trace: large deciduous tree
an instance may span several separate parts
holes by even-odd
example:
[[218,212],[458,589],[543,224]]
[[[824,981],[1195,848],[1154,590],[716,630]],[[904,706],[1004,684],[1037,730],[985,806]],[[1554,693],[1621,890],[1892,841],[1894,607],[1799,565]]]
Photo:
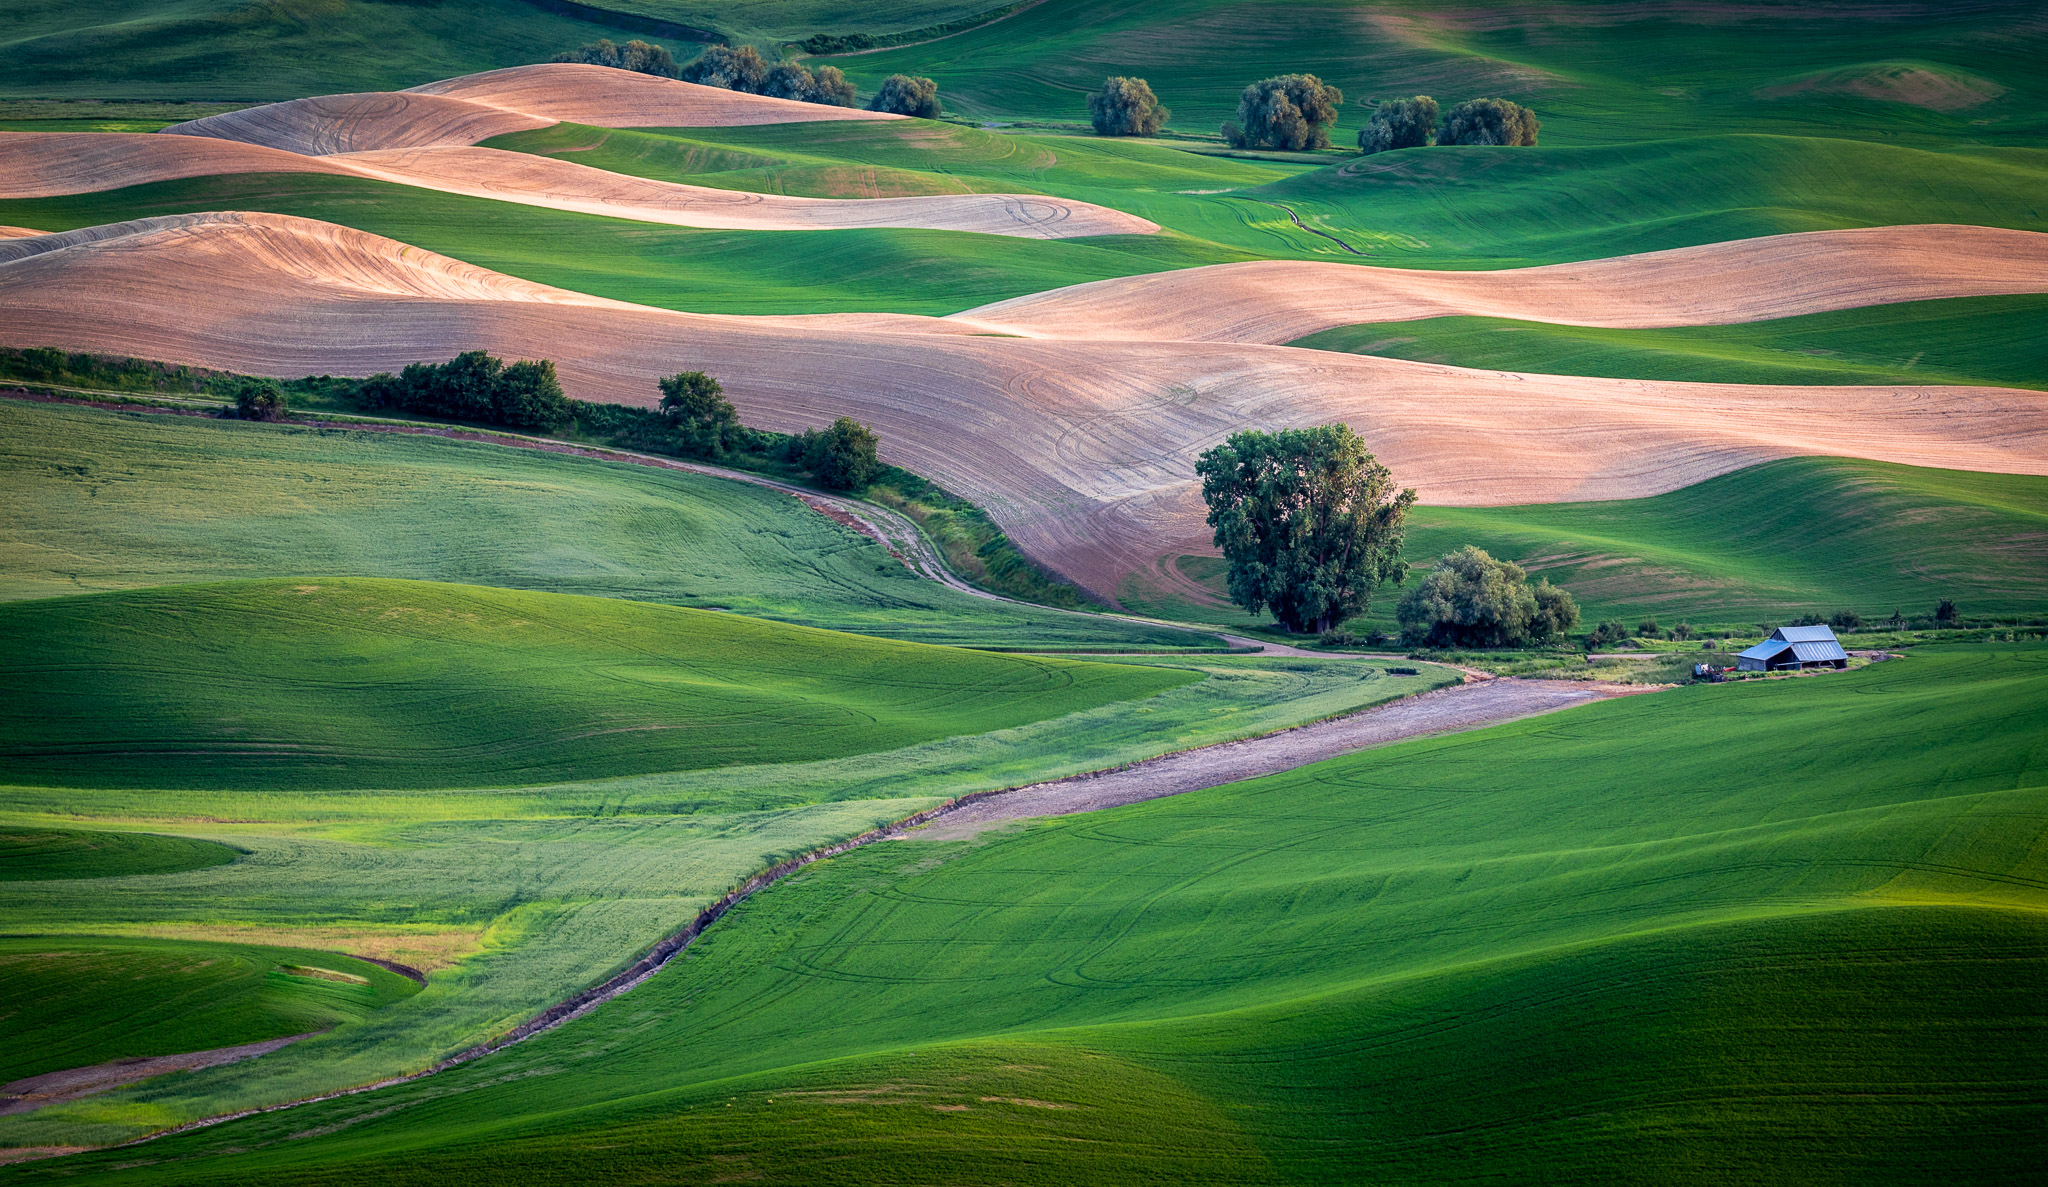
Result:
[[1433,143],[1439,108],[1438,102],[1428,95],[1419,95],[1409,98],[1391,100],[1374,109],[1367,126],[1358,134],[1358,146],[1366,155],[1398,149],[1427,146]]
[[1159,102],[1145,79],[1113,76],[1106,79],[1100,91],[1089,96],[1088,103],[1092,123],[1098,135],[1153,135],[1163,127],[1170,117],[1170,110]]
[[869,427],[846,417],[840,417],[824,430],[807,430],[791,439],[791,450],[795,458],[816,477],[820,484],[833,489],[856,491],[866,488],[879,472],[878,437]]
[[1536,146],[1541,123],[1530,109],[1514,102],[1495,98],[1480,98],[1459,103],[1444,115],[1437,137],[1438,145]]
[[1265,608],[1292,631],[1324,631],[1367,609],[1377,588],[1403,580],[1407,568],[1400,558],[1406,515],[1415,498],[1414,490],[1396,490],[1390,473],[1348,426],[1338,424],[1297,430],[1239,432],[1201,456],[1197,464],[1214,542],[1227,560],[1229,593],[1238,604],[1255,613]]
[[1222,125],[1222,135],[1233,147],[1296,150],[1329,148],[1328,126],[1335,121],[1344,98],[1340,89],[1308,74],[1291,74],[1265,79],[1245,87],[1234,120]]

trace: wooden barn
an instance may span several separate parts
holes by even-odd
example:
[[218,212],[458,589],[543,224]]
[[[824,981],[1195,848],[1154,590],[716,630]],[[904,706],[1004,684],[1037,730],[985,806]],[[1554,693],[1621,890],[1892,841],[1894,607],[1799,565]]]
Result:
[[1813,668],[1846,668],[1848,657],[1830,627],[1824,625],[1780,627],[1763,642],[1740,653],[1736,668],[1741,671],[1795,671]]

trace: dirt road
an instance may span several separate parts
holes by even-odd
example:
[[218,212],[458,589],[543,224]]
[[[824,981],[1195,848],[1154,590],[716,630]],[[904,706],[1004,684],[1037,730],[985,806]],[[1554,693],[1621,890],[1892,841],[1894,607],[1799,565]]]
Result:
[[1353,714],[1255,738],[1171,754],[1118,769],[1032,785],[965,802],[921,826],[896,833],[897,839],[956,840],[1020,819],[1095,811],[1281,772],[1340,755],[1426,735],[1473,729],[1646,689],[1583,682],[1490,680],[1441,689]]

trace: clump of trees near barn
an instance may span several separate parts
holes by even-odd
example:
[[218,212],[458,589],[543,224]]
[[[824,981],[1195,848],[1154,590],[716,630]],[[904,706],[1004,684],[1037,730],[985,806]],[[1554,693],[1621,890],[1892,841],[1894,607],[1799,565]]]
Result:
[[1254,614],[1266,609],[1290,631],[1327,631],[1367,609],[1380,586],[1401,584],[1408,570],[1401,557],[1406,515],[1417,497],[1412,489],[1396,490],[1391,475],[1347,425],[1337,424],[1297,430],[1238,432],[1202,455],[1196,466],[1215,543],[1226,559],[1228,588],[1233,601]]
[[1434,145],[1536,146],[1541,123],[1529,108],[1505,99],[1485,98],[1462,101],[1440,117],[1438,101],[1425,94],[1379,104],[1358,136],[1358,146],[1363,154]]
[[1581,610],[1570,594],[1543,581],[1531,586],[1525,570],[1514,562],[1495,559],[1483,550],[1469,545],[1441,557],[1435,567],[1403,597],[1396,611],[1408,644],[1442,647],[1511,647],[1558,638],[1577,628]]
[[1092,124],[1097,134],[1107,136],[1149,136],[1157,133],[1171,117],[1170,109],[1160,103],[1145,79],[1119,76],[1108,77],[1099,91],[1089,96],[1088,103]]

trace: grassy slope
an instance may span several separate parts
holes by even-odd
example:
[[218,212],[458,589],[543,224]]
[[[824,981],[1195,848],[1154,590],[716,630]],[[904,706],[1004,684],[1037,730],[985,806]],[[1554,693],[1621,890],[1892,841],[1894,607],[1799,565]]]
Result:
[[193,838],[136,833],[0,826],[0,881],[76,880],[174,873],[224,864],[235,860],[238,851],[228,846]]
[[[773,1182],[849,1182],[881,1154],[905,1151],[921,1177],[965,1182],[1326,1180],[1367,1164],[1389,1179],[1610,1178],[1617,1164],[1684,1181],[1801,1180],[1840,1173],[1901,1180],[2018,1181],[2042,1157],[2044,930],[2048,649],[1940,648],[1847,675],[1671,692],[1328,762],[1290,774],[957,844],[877,846],[822,865],[751,900],[659,979],[581,1022],[435,1082],[171,1139],[159,1156],[219,1154],[107,1176],[122,1181],[468,1181],[513,1155],[534,1173],[600,1183],[741,1168]],[[269,1135],[344,1126],[328,1137],[270,1144]],[[1168,1162],[1144,1161],[1153,1144],[1178,1150]]]
[[[207,1050],[319,1030],[368,1015],[418,991],[413,982],[400,975],[339,953],[274,947],[134,939],[43,936],[0,939],[0,1082],[113,1060]],[[314,969],[343,975],[340,980],[286,970]]]
[[[617,40],[651,35],[555,15],[518,0],[435,0],[431,3],[339,0],[21,0],[0,11],[0,96],[276,100],[323,93],[399,89],[455,75],[539,61],[604,36]],[[695,45],[653,37],[685,52]]]
[[154,585],[315,573],[444,581],[728,608],[762,618],[932,642],[995,645],[1187,646],[1185,633],[994,602],[949,591],[913,575],[875,544],[780,495],[736,482],[441,439],[262,427],[233,422],[0,401],[0,600]]
[[[1588,619],[1658,617],[1662,622],[1743,623],[1853,608],[1873,620],[1898,608],[1909,616],[1930,616],[1940,598],[1953,597],[1973,615],[2039,616],[2048,611],[2048,478],[1917,468],[1851,459],[1797,458],[1760,465],[1653,498],[1599,502],[1472,508],[1420,507],[1412,514],[1405,552],[1419,577],[1438,555],[1469,543],[1523,563],[1577,596]],[[1184,557],[1180,568],[1226,598],[1220,560]],[[1246,619],[1235,607],[1206,609],[1178,603],[1160,607],[1226,623]],[[1366,621],[1391,628],[1396,595],[1382,593]]]
[[[1988,4],[1960,14],[1917,4],[1882,12],[1822,4],[1798,10],[1679,10],[1675,15],[1589,3],[1496,6],[1481,16],[1420,3],[1298,5],[1236,0],[1172,0],[1109,11],[1083,0],[1050,0],[1000,23],[930,44],[835,60],[867,90],[896,70],[932,76],[949,106],[968,115],[1086,121],[1085,95],[1110,74],[1140,74],[1175,112],[1172,128],[1208,134],[1233,114],[1239,87],[1263,76],[1307,70],[1341,86],[1350,100],[1333,141],[1351,144],[1368,100],[1426,92],[1449,102],[1477,95],[1502,95],[1535,105],[1555,143],[1607,143],[1653,135],[1696,134],[1737,121],[1800,133],[1966,138],[1979,143],[2038,137],[2043,82],[2031,61],[2045,35],[2034,11],[2022,3]],[[1815,76],[1905,62],[1960,80],[1981,79],[2006,93],[1973,108],[1945,111],[1797,88]]]
[[769,863],[966,793],[1023,784],[1295,725],[1443,684],[1455,674],[1427,667],[1423,678],[1397,680],[1352,662],[1206,657],[1150,661],[1206,676],[1135,704],[1115,704],[990,734],[950,738],[883,754],[525,788],[406,792],[0,789],[6,831],[96,820],[208,838],[248,852],[239,862],[172,875],[79,882],[0,882],[0,930],[131,935],[291,944],[389,958],[432,971],[431,989],[385,1012],[249,1064],[0,1122],[0,1145],[111,1142],[189,1119],[290,1099],[415,1069],[520,1022],[547,1004],[607,976],[741,879]]
[[641,602],[382,579],[321,577],[174,587],[0,605],[0,734],[0,760],[11,782],[85,787],[398,788],[526,784],[874,753],[952,735],[980,734],[1149,695],[1194,678],[1186,673],[924,646]]
[[1681,381],[1790,384],[1948,384],[2048,388],[2048,296],[2018,296],[1911,302],[1737,325],[1628,330],[1599,329],[1480,317],[1449,317],[1337,327],[1298,340],[1291,345],[1495,370]]

